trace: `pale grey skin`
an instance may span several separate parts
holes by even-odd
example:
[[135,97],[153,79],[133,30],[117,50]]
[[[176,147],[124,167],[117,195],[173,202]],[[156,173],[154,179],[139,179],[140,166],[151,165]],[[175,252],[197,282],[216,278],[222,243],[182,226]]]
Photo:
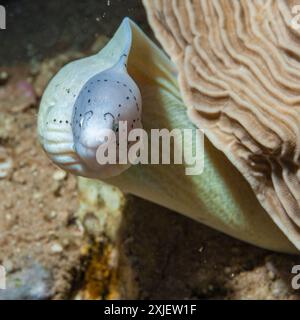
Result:
[[105,166],[102,168],[97,161],[96,154],[98,147],[106,141],[104,135],[106,131],[102,129],[109,129],[115,132],[116,136],[116,144],[118,148],[119,134],[119,121],[127,121],[127,131],[121,134],[127,134],[133,129],[142,128],[141,117],[141,97],[139,89],[127,72],[124,59],[120,59],[120,61],[113,67],[94,76],[86,82],[75,101],[72,118],[72,129],[74,140],[74,147],[76,152],[90,170],[103,170]]

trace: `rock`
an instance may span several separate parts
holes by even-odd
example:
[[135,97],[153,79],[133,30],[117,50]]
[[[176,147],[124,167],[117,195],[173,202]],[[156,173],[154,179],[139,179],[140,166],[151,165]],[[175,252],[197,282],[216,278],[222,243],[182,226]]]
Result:
[[57,212],[55,211],[51,211],[51,212],[47,214],[47,219],[50,220],[54,220],[57,216]]
[[64,171],[60,170],[56,170],[53,175],[52,177],[54,181],[51,187],[51,190],[53,194],[57,197],[61,196],[60,195],[60,192],[63,185],[63,181],[67,178],[67,173]]
[[6,149],[0,146],[0,179],[2,179],[6,178],[10,175],[12,171],[13,163],[12,159],[9,155]]
[[66,179],[67,175],[67,173],[66,172],[61,170],[57,170],[53,175],[53,180],[58,181],[62,181]]
[[7,72],[6,71],[2,71],[1,73],[0,71],[0,85],[6,84],[9,78],[9,76]]
[[61,244],[57,243],[56,243],[52,245],[51,248],[51,252],[55,254],[60,253],[63,251],[63,248]]
[[273,294],[275,298],[281,298],[288,295],[289,293],[289,288],[287,284],[281,279],[276,279],[278,280],[274,281],[272,288],[272,294]]
[[36,263],[22,270],[8,275],[6,280],[7,290],[0,290],[0,300],[43,300],[50,299],[53,294],[53,281],[52,274],[38,263]]
[[267,272],[267,276],[268,276],[270,280],[274,281],[278,273],[278,271],[276,267],[269,256],[268,258],[267,256],[265,266],[266,266]]
[[33,194],[33,198],[34,200],[38,200],[42,198],[43,196],[43,194],[39,192],[34,192]]
[[12,261],[8,259],[6,261],[5,259],[2,263],[3,268],[4,267],[7,274],[12,272],[13,270],[14,272],[14,266]]

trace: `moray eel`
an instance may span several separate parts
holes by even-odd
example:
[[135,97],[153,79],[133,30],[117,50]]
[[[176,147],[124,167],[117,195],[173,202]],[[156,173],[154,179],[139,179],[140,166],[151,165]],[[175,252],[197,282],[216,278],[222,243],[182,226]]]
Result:
[[[104,142],[99,130],[108,129],[114,132],[118,129],[116,120],[120,119],[128,122],[128,132],[135,128],[144,128],[148,133],[152,129],[195,129],[187,114],[191,108],[183,103],[177,81],[177,72],[173,63],[141,30],[133,21],[126,17],[110,41],[98,54],[69,63],[58,72],[50,82],[42,98],[38,118],[38,133],[40,142],[51,160],[59,167],[76,175],[94,179],[103,179],[107,182],[117,186],[125,192],[131,193],[171,209],[234,237],[264,248],[283,252],[296,253],[300,245],[290,241],[276,225],[262,207],[245,179],[223,154],[212,145],[209,141],[205,139],[204,170],[201,175],[185,175],[186,164],[156,165],[146,164],[126,165],[118,163],[101,165],[95,160],[97,147]],[[192,141],[187,141],[188,147],[192,148]]]

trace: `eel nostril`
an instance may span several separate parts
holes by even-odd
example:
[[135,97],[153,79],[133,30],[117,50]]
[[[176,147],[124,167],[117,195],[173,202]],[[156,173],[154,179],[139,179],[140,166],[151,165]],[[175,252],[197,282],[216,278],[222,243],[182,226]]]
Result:
[[89,111],[85,113],[84,116],[85,120],[87,121],[91,119],[93,115],[93,111]]
[[81,118],[79,125],[81,128],[83,126],[84,118]]
[[87,113],[86,111],[82,117],[82,114],[80,114],[81,120],[80,118],[79,126],[82,128],[84,124],[86,125],[88,121],[92,118],[93,114],[93,111],[88,111]]

